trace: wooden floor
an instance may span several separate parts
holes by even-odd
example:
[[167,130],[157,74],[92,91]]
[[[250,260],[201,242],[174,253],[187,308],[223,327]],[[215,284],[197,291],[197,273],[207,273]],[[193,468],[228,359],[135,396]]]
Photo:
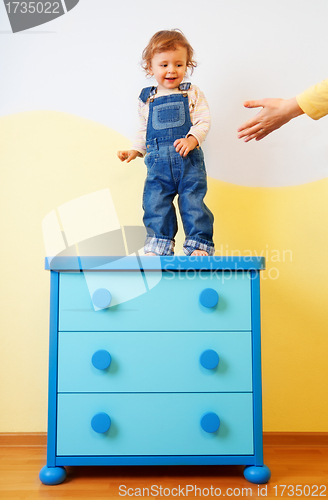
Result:
[[38,476],[40,468],[45,464],[46,450],[45,446],[24,447],[0,446],[0,500],[65,499],[65,500],[78,499],[102,500],[128,498],[218,498],[221,490],[221,497],[240,498],[297,498],[328,497],[328,446],[315,445],[317,446],[273,445],[266,445],[264,449],[265,462],[271,470],[272,476],[267,486],[261,484],[259,496],[257,485],[252,485],[244,479],[242,473],[243,467],[236,466],[186,467],[75,467],[67,468],[68,476],[65,482],[56,486],[46,486],[40,483]]

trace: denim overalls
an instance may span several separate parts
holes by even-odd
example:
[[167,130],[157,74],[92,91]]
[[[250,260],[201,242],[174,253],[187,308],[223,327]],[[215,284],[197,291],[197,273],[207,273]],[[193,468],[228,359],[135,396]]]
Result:
[[188,96],[187,92],[191,83],[183,83],[178,89],[184,92],[155,98],[157,87],[150,87],[143,89],[139,97],[145,104],[149,97],[149,116],[147,126],[145,163],[147,167],[147,176],[143,193],[144,224],[147,230],[147,235],[144,252],[153,252],[159,255],[174,255],[174,240],[178,227],[173,200],[178,193],[178,204],[186,238],[183,247],[184,253],[189,256],[195,249],[204,250],[210,255],[214,255],[213,232],[213,215],[204,203],[203,199],[207,190],[206,174],[203,153],[199,146],[190,151],[186,157],[181,157],[173,145],[175,140],[186,137],[192,125],[190,117]]

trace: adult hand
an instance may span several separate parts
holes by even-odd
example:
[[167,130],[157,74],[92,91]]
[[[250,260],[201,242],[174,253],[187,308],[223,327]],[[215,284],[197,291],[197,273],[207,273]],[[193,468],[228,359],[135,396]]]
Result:
[[269,98],[265,99],[245,102],[244,106],[248,108],[253,108],[262,107],[263,109],[254,117],[243,124],[238,130],[238,138],[244,138],[245,143],[253,139],[257,141],[262,139],[272,132],[288,122],[293,118],[304,113],[297,103],[296,98],[288,99],[288,100],[273,98]]
[[198,140],[193,136],[191,135],[186,138],[177,139],[174,143],[174,146],[177,152],[182,156],[186,157],[190,151],[194,149],[198,144]]
[[118,154],[117,152],[118,158],[122,161],[126,161],[126,163],[128,163],[132,160],[139,156],[142,156],[138,151],[134,150],[127,150],[123,151],[118,151]]

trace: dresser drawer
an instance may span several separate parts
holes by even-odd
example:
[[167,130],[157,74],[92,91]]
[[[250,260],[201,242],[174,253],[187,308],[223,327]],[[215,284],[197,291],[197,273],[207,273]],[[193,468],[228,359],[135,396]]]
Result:
[[[182,272],[176,273],[170,271],[161,273],[151,272],[144,274],[140,272],[100,272],[78,273],[60,273],[59,306],[59,331],[158,331],[173,330],[186,331],[251,330],[251,287],[249,272]],[[91,297],[96,288],[104,288],[110,291],[112,298],[110,307],[95,311]],[[204,307],[200,301],[200,295],[206,289],[212,289],[219,294],[218,304],[213,307]]]
[[[252,392],[252,373],[251,332],[141,332],[137,334],[133,332],[60,332],[58,352],[58,392]],[[211,364],[214,350],[214,364],[216,352],[219,358],[218,365],[214,368]]]
[[[93,395],[59,394],[58,402],[57,455],[87,456],[116,455],[253,455],[253,447],[252,394],[105,394]],[[206,432],[201,426],[201,419],[206,412],[213,412],[220,417],[220,428],[215,432]],[[109,430],[103,433],[93,430],[91,423],[94,417],[98,417],[99,413],[108,415],[111,420]]]

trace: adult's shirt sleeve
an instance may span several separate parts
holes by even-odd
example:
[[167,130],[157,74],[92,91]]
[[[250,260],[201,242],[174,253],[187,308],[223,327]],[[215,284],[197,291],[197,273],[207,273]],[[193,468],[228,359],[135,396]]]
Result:
[[297,103],[304,112],[313,119],[317,120],[328,114],[328,79],[326,79],[304,91],[304,92],[296,96]]

